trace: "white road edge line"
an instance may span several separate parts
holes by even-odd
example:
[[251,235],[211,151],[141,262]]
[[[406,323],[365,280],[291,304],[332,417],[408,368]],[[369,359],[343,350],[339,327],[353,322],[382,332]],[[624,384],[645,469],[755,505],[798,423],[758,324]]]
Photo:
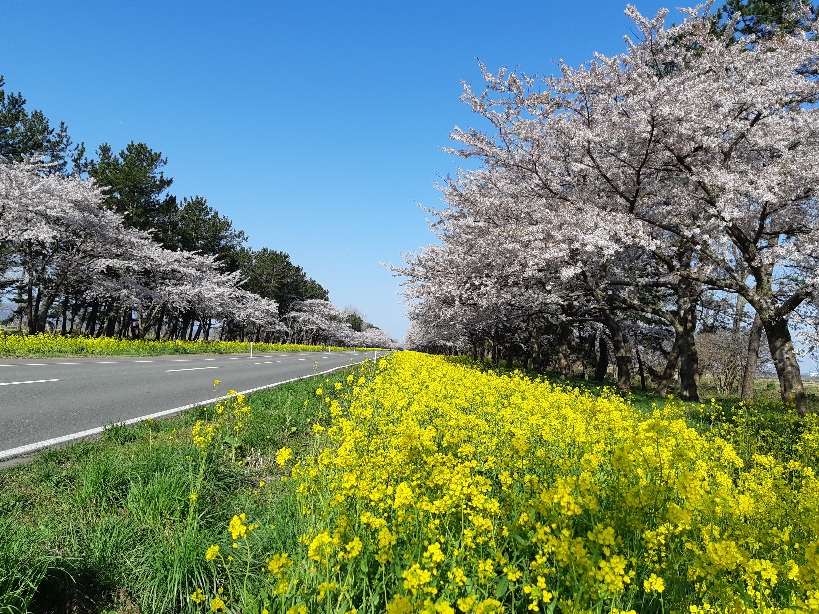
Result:
[[208,367],[185,368],[179,369],[171,369],[164,371],[167,372],[174,372],[187,371],[200,370],[213,369],[217,369],[220,367],[214,366],[210,366]]
[[[53,446],[102,433],[106,427],[95,428],[6,450],[0,452],[0,461],[6,460]],[[166,417],[186,410],[231,398],[231,394],[220,397],[201,401],[175,408],[127,420],[116,424],[131,425],[151,419]],[[236,394],[248,394],[301,380],[323,375],[349,367],[349,363],[317,373],[310,374],[238,392]]]
[[50,382],[54,382],[61,381],[58,379],[43,379],[39,380],[18,381],[14,382],[0,382],[0,386],[18,385],[25,384],[43,383]]

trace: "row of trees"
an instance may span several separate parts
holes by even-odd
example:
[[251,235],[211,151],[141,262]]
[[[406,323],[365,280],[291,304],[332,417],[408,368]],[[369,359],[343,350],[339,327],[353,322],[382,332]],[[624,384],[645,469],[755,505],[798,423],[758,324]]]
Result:
[[601,380],[613,355],[619,388],[628,390],[635,362],[643,384],[651,377],[663,395],[677,376],[682,398],[697,400],[702,356],[721,369],[723,386],[752,377],[756,370],[761,339],[765,339],[785,399],[805,410],[805,396],[790,329],[797,317],[812,331],[819,285],[819,211],[815,192],[819,181],[819,88],[814,30],[815,12],[807,1],[730,1],[714,14],[711,3],[686,11],[683,23],[666,27],[666,10],[649,20],[628,6],[640,40],[626,39],[627,51],[611,58],[600,55],[577,69],[562,63],[559,75],[543,78],[501,69],[496,75],[481,65],[485,86],[479,93],[466,85],[463,100],[491,124],[491,130],[456,129],[452,137],[461,145],[451,153],[476,162],[441,185],[447,207],[434,213],[437,243],[404,259],[405,293],[412,310],[408,345],[441,351],[487,352],[570,375],[582,370]]
[[389,337],[352,311],[339,311],[328,302],[328,292],[282,252],[269,249],[254,250],[245,247],[246,236],[199,196],[179,200],[167,192],[173,181],[162,173],[167,160],[143,143],[130,143],[118,154],[104,143],[89,160],[82,145],[74,146],[63,123],[55,130],[41,111],[29,112],[21,94],[6,94],[0,77],[0,296],[15,306],[6,322],[30,333],[56,330],[64,334],[107,335],[136,338],[209,339],[216,335],[227,340],[284,341],[354,345],[389,345]]

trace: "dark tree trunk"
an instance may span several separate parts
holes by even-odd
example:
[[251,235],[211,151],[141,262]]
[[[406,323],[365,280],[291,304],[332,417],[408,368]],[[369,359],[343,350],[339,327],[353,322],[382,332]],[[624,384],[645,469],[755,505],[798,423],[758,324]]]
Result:
[[175,316],[171,318],[170,327],[168,334],[168,339],[172,340],[176,338],[176,333],[179,319]]
[[123,312],[123,314],[120,327],[118,332],[118,336],[121,340],[125,335],[126,336],[131,326],[132,320],[132,312],[129,308]]
[[27,323],[30,335],[36,332],[36,328],[34,314],[34,307],[33,284],[30,275],[27,284]]
[[85,310],[85,302],[78,302],[75,296],[75,300],[71,308],[71,316],[70,325],[68,331],[69,335],[73,333],[76,319],[79,312]]
[[608,370],[609,362],[608,344],[603,334],[599,334],[598,339],[599,353],[595,370],[594,381],[599,382],[604,382]]
[[778,376],[782,400],[794,404],[799,415],[804,415],[806,411],[806,397],[801,376],[799,365],[796,358],[787,319],[782,316],[772,320],[762,321],[767,338],[770,350]]
[[746,401],[753,400],[754,392],[755,377],[758,366],[758,358],[761,341],[761,337],[763,328],[760,316],[756,314],[749,334],[749,338],[746,361],[744,369],[741,387],[741,400]]
[[657,387],[657,395],[665,398],[668,394],[668,390],[672,379],[678,368],[680,352],[679,342],[679,338],[675,333],[675,339],[667,359],[665,367]]
[[698,386],[700,377],[698,359],[694,335],[694,322],[690,326],[686,325],[681,335],[679,348],[680,354],[680,398],[685,401],[699,402]]
[[62,305],[62,316],[61,333],[64,337],[67,333],[67,321],[68,315],[69,297],[67,293],[63,298]]
[[106,316],[106,321],[105,325],[104,334],[107,337],[111,337],[115,336],[116,332],[116,327],[118,320],[115,310],[108,308]]
[[640,380],[641,389],[644,393],[647,389],[646,382],[646,378],[645,373],[644,364],[642,360],[639,348],[639,342],[635,335],[634,345],[635,351],[635,355],[637,360],[638,366],[638,372]]
[[687,282],[683,285],[677,299],[678,311],[678,325],[674,327],[679,338],[680,384],[680,396],[682,400],[696,402],[700,400],[698,390],[700,377],[698,357],[696,346],[695,334],[697,325],[697,315],[696,308],[698,301],[698,294],[692,284]]
[[99,304],[97,300],[94,300],[92,303],[91,310],[87,320],[87,326],[85,330],[85,334],[91,337],[95,337],[96,322],[98,315]]
[[29,332],[32,333],[45,332],[47,323],[48,313],[53,305],[56,297],[52,296],[47,296],[44,301],[40,291],[38,289],[34,307],[33,321],[29,321]]
[[618,390],[622,393],[630,392],[632,356],[630,345],[618,322],[610,313],[605,313],[603,318],[604,324],[608,330],[610,335],[613,347],[617,372],[617,382]]
[[570,343],[570,338],[571,332],[569,326],[565,324],[560,324],[558,328],[557,348],[558,356],[558,371],[561,379],[569,379],[572,375],[572,365]]
[[166,308],[163,304],[160,309],[157,317],[155,333],[155,338],[157,341],[161,340],[161,334],[164,322],[165,322],[165,316]]

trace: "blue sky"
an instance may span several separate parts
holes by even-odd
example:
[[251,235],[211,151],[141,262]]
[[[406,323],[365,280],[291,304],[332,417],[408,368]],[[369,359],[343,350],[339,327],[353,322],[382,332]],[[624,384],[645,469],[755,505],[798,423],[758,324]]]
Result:
[[[480,85],[479,59],[493,71],[505,65],[541,75],[555,72],[555,58],[579,65],[596,51],[610,55],[624,50],[623,36],[634,30],[619,0],[587,0],[583,2],[542,1],[290,2],[116,2],[0,0],[0,74],[5,75],[7,91],[22,92],[32,109],[42,109],[54,124],[65,121],[74,140],[84,142],[91,153],[104,141],[119,151],[130,141],[144,142],[169,158],[164,173],[175,180],[169,191],[179,197],[199,195],[248,234],[250,247],[283,250],[329,291],[331,300],[339,307],[354,306],[393,337],[402,340],[408,324],[400,305],[399,282],[381,263],[401,264],[401,253],[415,250],[433,240],[418,204],[439,206],[435,181],[456,169],[457,160],[442,151],[454,125],[484,127],[460,101],[461,81]],[[652,17],[664,3],[635,1],[642,14]]]

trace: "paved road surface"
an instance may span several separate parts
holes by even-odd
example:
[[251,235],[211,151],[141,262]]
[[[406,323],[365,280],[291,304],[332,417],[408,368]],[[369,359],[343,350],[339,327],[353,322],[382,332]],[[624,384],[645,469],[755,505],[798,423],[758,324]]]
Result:
[[256,355],[186,355],[182,356],[30,359],[0,359],[0,462],[60,441],[52,441],[110,425],[214,399],[213,380],[220,379],[219,394],[225,394],[230,389],[245,391],[329,370],[373,357],[373,353],[353,352],[306,352]]

